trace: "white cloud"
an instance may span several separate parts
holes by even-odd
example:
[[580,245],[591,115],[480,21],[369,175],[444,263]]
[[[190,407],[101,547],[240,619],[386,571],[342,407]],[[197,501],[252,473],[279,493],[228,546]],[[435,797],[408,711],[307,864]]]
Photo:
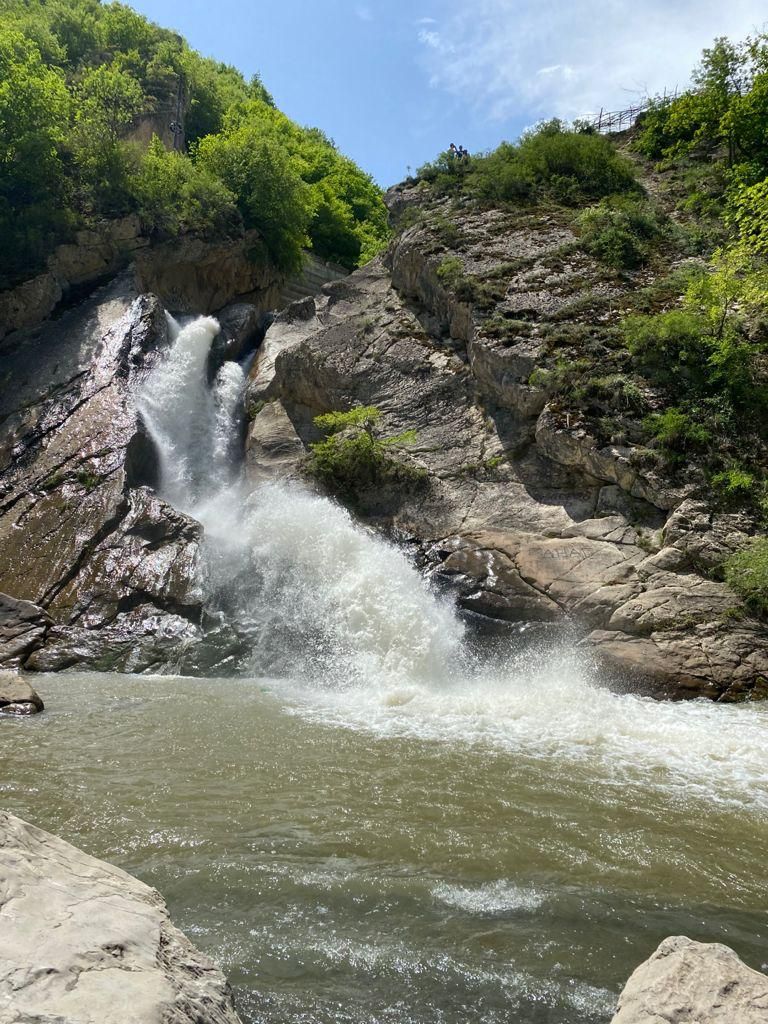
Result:
[[641,96],[685,86],[703,47],[722,34],[738,39],[765,26],[767,14],[764,0],[682,0],[637,0],[632,6],[625,0],[501,0],[446,0],[447,14],[436,28],[422,29],[418,35],[423,48],[422,56],[433,86],[465,99],[486,120],[500,120],[557,116],[570,119],[600,110],[626,107]]

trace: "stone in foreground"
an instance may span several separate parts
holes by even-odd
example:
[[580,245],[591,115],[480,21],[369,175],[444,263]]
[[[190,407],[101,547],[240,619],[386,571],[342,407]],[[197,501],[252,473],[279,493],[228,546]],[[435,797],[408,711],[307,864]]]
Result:
[[14,673],[0,673],[0,715],[31,715],[44,710],[44,703],[37,693],[23,677]]
[[0,817],[0,1024],[23,1024],[30,1021],[54,1021],[65,1024],[240,1024],[228,985],[222,973],[171,924],[165,904],[157,892],[121,870],[89,856],[64,841],[4,812]]
[[664,940],[650,958],[635,970],[620,996],[618,1010],[611,1024],[765,1024],[768,1020],[768,977],[746,966],[732,949],[719,943],[706,944],[694,941],[684,936],[674,936]]

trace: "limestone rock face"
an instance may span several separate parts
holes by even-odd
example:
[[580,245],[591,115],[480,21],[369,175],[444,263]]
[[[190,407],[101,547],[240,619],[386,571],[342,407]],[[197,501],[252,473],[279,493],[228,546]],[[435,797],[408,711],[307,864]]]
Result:
[[162,897],[154,890],[119,869],[91,857],[62,840],[4,812],[0,817],[0,1021],[5,1024],[47,1020],[84,1024],[239,1024],[229,987],[222,973],[171,923]]
[[[638,460],[627,438],[598,441],[583,418],[565,413],[536,375],[547,338],[558,337],[564,323],[572,334],[587,338],[593,326],[578,304],[600,300],[609,309],[621,295],[585,254],[574,253],[570,230],[544,220],[513,224],[508,214],[451,207],[436,199],[436,207],[397,237],[386,256],[286,309],[269,328],[253,365],[249,386],[250,428],[246,463],[252,479],[298,474],[309,445],[319,437],[312,418],[330,410],[373,404],[381,410],[383,435],[415,429],[418,440],[398,457],[425,470],[428,488],[391,487],[360,496],[358,508],[372,523],[415,542],[426,570],[455,591],[461,606],[501,622],[567,620],[582,628],[582,641],[612,672],[643,691],[671,697],[705,696],[725,702],[768,694],[768,632],[750,616],[716,572],[725,557],[747,542],[755,527],[745,516],[712,512],[694,470],[674,486],[656,467]],[[389,194],[396,216],[430,202],[417,187]]]
[[666,938],[652,956],[635,970],[620,996],[618,1010],[611,1024],[764,1024],[768,1017],[768,977],[746,966],[732,949],[724,945],[699,943],[684,936]]

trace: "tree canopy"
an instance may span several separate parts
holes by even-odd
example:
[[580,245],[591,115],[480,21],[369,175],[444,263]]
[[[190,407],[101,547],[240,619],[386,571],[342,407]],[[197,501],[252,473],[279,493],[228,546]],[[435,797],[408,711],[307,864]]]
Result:
[[[90,220],[138,211],[148,232],[164,236],[187,230],[207,235],[238,234],[246,228],[257,228],[263,236],[265,256],[286,272],[299,266],[303,247],[351,269],[374,255],[386,243],[387,223],[380,188],[318,129],[301,127],[279,111],[258,75],[248,82],[237,69],[198,54],[178,34],[155,25],[123,3],[94,0],[0,0],[0,230],[5,243],[0,254],[0,287],[39,272],[52,248]],[[130,139],[138,123],[175,105],[177,97],[181,100],[186,151],[169,153],[158,139],[148,147]]]

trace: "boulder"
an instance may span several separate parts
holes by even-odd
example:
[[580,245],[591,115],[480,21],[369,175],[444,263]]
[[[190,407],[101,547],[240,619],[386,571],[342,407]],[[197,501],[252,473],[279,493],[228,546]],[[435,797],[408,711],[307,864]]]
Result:
[[611,1024],[764,1024],[768,1019],[768,977],[746,966],[732,949],[719,943],[708,944],[694,941],[684,936],[666,938],[651,957],[637,968],[628,981],[619,999],[618,1010]]
[[23,715],[35,714],[45,709],[42,700],[26,679],[17,674],[2,672],[0,676],[0,714]]
[[172,924],[162,898],[156,891],[119,869],[82,852],[66,842],[11,815],[0,812],[0,912],[4,924],[0,930],[0,1021],[4,1024],[22,1024],[29,1021],[58,1021],[76,1024],[239,1024],[228,983],[219,969]]
[[0,593],[0,665],[9,666],[21,664],[28,655],[41,645],[51,621],[49,615],[41,608],[29,601],[19,600],[8,595]]

